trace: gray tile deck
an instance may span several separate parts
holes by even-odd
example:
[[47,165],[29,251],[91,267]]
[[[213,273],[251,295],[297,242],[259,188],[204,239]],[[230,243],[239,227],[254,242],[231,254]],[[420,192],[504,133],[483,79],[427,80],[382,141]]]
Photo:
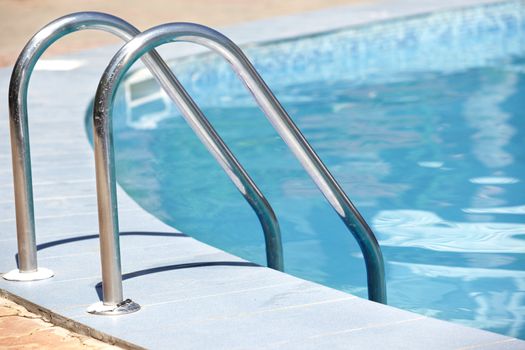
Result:
[[[0,278],[0,289],[10,297],[22,301],[31,308],[50,313],[56,322],[106,340],[150,348],[213,349],[379,349],[525,349],[525,342],[503,336],[433,319],[361,299],[351,295],[252,264],[181,234],[144,211],[119,188],[119,198],[125,295],[140,303],[143,308],[139,313],[118,317],[93,316],[84,312],[87,306],[99,300],[97,288],[100,278],[93,156],[84,131],[84,114],[106,63],[115,51],[115,47],[107,47],[65,57],[90,62],[70,72],[36,71],[31,82],[29,102],[36,222],[40,265],[55,270],[56,276],[49,280],[25,283],[8,282]],[[384,18],[480,2],[476,1],[429,1],[422,4],[416,1],[399,0],[345,7],[239,25],[223,30],[238,42],[243,43],[324,30]],[[0,274],[15,267],[16,243],[6,104],[0,104],[0,157]],[[0,96],[6,96],[10,69],[0,69]],[[170,57],[195,52],[193,48],[162,51]]]

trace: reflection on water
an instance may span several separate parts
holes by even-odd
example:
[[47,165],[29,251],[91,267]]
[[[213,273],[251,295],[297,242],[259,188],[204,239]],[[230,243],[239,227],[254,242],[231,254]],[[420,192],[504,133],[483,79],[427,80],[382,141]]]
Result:
[[[431,285],[439,287],[440,294],[435,293],[429,305],[435,316],[440,318],[441,312],[437,310],[440,304],[446,303],[450,305],[451,310],[446,319],[474,327],[483,328],[501,332],[516,337],[523,337],[523,329],[525,325],[525,272],[521,271],[489,268],[467,268],[450,266],[411,264],[392,262],[393,268],[400,274],[405,274],[409,276],[404,282],[409,282],[419,286],[421,282],[427,285],[429,280]],[[417,311],[428,314],[427,310],[421,308]],[[440,287],[435,281],[439,281],[444,285]],[[447,286],[461,286],[458,288],[447,288]]]
[[[272,85],[278,98],[283,98],[285,107],[377,234],[385,255],[390,304],[424,314],[525,338],[525,159],[523,151],[525,146],[525,58],[522,54],[469,62],[468,66],[445,72],[433,70],[410,73],[407,67],[393,79],[364,79],[368,84],[355,83],[345,65],[334,65],[330,80],[315,80],[315,75],[307,76],[299,83],[283,80]],[[264,239],[256,217],[226,176],[170,104],[162,98],[157,88],[152,88],[152,98],[138,88],[134,105],[130,108],[128,92],[122,95],[115,121],[115,134],[118,181],[138,203],[164,221],[201,240],[261,264],[265,263]],[[356,243],[260,112],[244,92],[231,96],[226,93],[218,99],[226,103],[217,106],[215,97],[204,111],[268,198],[279,218],[283,234],[286,269],[289,273],[362,296],[366,296],[364,264]],[[158,109],[149,109],[144,102],[161,101]],[[498,40],[486,40],[495,45],[492,54],[505,44]],[[428,57],[429,53],[419,52],[416,57]],[[181,79],[185,85],[192,86],[192,81]],[[453,57],[461,60],[461,49]],[[131,84],[140,87],[141,78]],[[242,91],[239,83],[232,91]],[[514,41],[510,48],[521,47]]]
[[481,214],[525,214],[525,205],[520,205],[522,206],[503,207],[499,207],[477,208],[471,208],[463,209],[464,212],[469,213],[476,214],[474,213]]
[[496,176],[498,177],[479,177],[470,179],[469,181],[475,184],[496,185],[512,184],[515,183],[519,182],[519,179],[515,178],[507,177]]
[[391,211],[381,211],[373,218],[372,225],[381,235],[381,246],[416,247],[440,251],[459,252],[492,252],[525,253],[525,244],[516,236],[525,233],[525,224],[498,222],[453,222],[444,220],[431,212],[411,210],[395,210]]
[[471,135],[473,146],[473,152],[478,160],[483,163],[485,167],[493,169],[505,167],[513,162],[513,158],[510,153],[505,151],[505,148],[516,131],[507,122],[511,115],[500,108],[500,104],[515,92],[515,86],[517,82],[517,76],[513,74],[496,74],[483,77],[484,81],[477,90],[472,92],[464,104],[464,115],[468,126],[477,131]]

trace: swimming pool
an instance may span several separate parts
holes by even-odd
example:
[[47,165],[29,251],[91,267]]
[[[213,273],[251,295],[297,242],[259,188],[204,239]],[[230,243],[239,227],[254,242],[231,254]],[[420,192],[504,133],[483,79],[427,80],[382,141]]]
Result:
[[[525,9],[522,1],[509,2],[376,24],[329,33],[248,47],[246,51],[259,71],[377,234],[385,255],[389,298],[389,304],[428,315],[525,339],[525,225],[523,136],[525,97]],[[263,265],[265,261],[263,236],[255,215],[150,77],[141,70],[124,81],[114,120],[118,182],[139,204],[165,222],[205,242]],[[273,205],[282,226],[286,272],[364,297],[366,293],[364,264],[357,245],[226,65],[214,56],[203,55],[174,62],[174,70]]]

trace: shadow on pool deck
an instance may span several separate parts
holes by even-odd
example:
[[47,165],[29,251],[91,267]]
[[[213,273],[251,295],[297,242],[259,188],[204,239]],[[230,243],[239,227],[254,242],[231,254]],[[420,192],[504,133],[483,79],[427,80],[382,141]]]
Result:
[[[168,265],[145,269],[123,274],[122,277],[122,281],[150,274],[182,269],[203,267],[220,266],[228,266],[251,267],[261,267],[254,263],[249,262],[229,261],[212,261],[208,262],[203,262],[189,263]],[[102,301],[103,296],[102,293],[102,281],[96,284],[95,288],[100,301]]]
[[[48,248],[65,244],[94,239],[98,239],[100,235],[96,234],[91,235],[87,235],[57,240],[39,244],[37,246],[37,252]],[[187,235],[182,233],[168,232],[159,232],[137,231],[128,231],[126,232],[121,232],[119,236],[147,236],[170,237],[190,237]],[[15,253],[15,263],[19,269],[18,257],[18,253]]]

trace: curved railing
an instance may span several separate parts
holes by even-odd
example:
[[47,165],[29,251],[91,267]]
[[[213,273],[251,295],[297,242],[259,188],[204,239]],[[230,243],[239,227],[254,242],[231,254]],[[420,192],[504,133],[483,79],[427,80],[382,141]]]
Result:
[[[43,279],[53,276],[53,271],[38,267],[37,258],[30,152],[28,127],[27,98],[28,85],[34,67],[39,58],[50,45],[65,35],[84,29],[99,29],[114,34],[128,42],[141,31],[120,18],[108,14],[93,12],[79,12],[62,17],[45,26],[26,44],[17,61],[12,73],[9,89],[9,110],[15,199],[19,269],[11,271],[3,275],[5,279],[23,281]],[[144,63],[169,95],[183,111],[184,116],[209,150],[217,160],[256,213],[263,228],[268,266],[278,270],[283,270],[282,246],[279,225],[271,206],[244,169],[238,162],[196,105],[189,99],[187,94],[169,68],[155,50],[143,58]],[[105,231],[105,223],[100,223],[101,231]],[[111,234],[118,234],[117,225]]]
[[[116,90],[121,80],[132,64],[144,54],[158,46],[169,42],[182,41],[197,43],[216,51],[227,60],[252,94],[271,123],[298,159],[351,232],[357,240],[365,258],[367,273],[369,299],[386,304],[386,291],[384,265],[381,250],[373,233],[365,221],[309,144],[244,54],[233,42],[219,32],[207,27],[190,23],[173,23],[154,27],[138,35],[118,51],[109,64],[102,76],[96,93],[93,116],[94,126],[94,141],[100,222],[107,222],[106,230],[100,232],[102,267],[109,272],[103,278],[104,291],[102,304],[109,308],[122,304],[122,295],[114,292],[121,289],[119,241],[117,231],[114,156],[112,133],[112,110]],[[193,102],[188,99],[187,103],[193,106]],[[95,306],[90,312],[97,311]]]

